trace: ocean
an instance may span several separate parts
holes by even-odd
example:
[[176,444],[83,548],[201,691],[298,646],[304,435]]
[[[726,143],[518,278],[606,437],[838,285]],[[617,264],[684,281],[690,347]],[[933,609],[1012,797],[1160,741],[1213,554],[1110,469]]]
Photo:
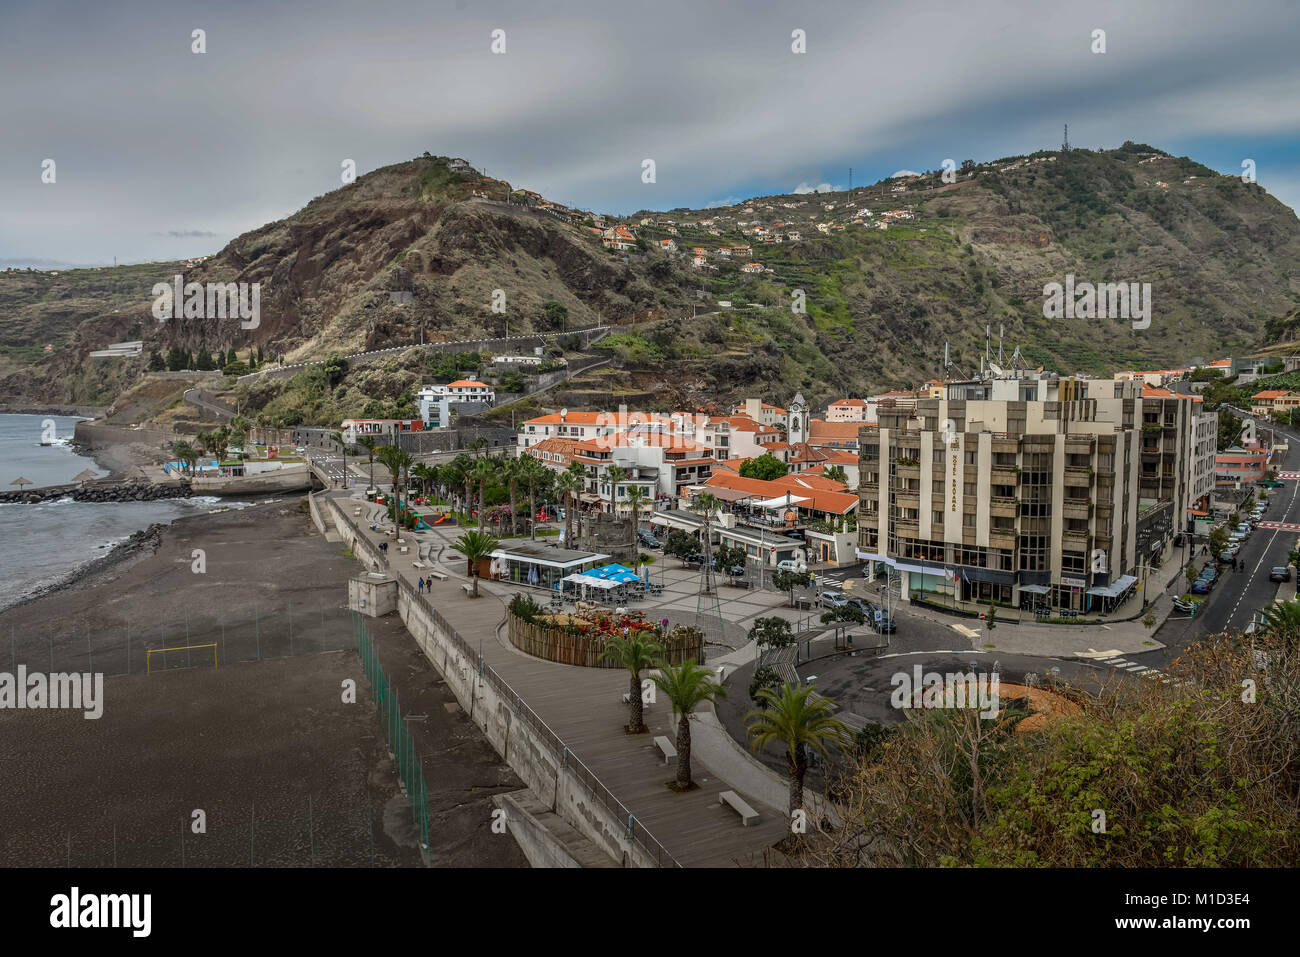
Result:
[[[34,592],[65,579],[90,562],[105,555],[112,546],[154,523],[167,523],[183,517],[205,513],[223,504],[240,505],[213,497],[130,503],[102,503],[76,502],[69,498],[37,504],[0,504],[0,609],[30,597]],[[69,446],[77,418],[65,416],[19,415],[4,414],[0,416],[0,490],[17,489],[10,483],[22,476],[36,486],[66,484],[88,468],[101,477],[109,474],[89,457],[77,453]],[[44,423],[53,421],[56,437],[53,445],[41,445]]]

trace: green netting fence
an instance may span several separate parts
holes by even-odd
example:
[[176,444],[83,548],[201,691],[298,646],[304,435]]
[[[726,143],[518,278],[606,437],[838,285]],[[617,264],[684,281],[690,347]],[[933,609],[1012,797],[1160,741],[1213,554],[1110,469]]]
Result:
[[389,747],[397,762],[399,775],[411,806],[414,822],[419,829],[422,848],[427,851],[429,844],[429,800],[427,786],[415,744],[402,716],[398,695],[387,679],[362,616],[354,612],[356,647],[379,710]]

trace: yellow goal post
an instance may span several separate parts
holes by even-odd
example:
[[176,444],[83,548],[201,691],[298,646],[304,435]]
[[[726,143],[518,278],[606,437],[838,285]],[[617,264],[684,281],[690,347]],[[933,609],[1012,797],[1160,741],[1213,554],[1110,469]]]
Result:
[[151,656],[156,653],[163,654],[170,652],[186,651],[207,648],[211,648],[213,652],[213,669],[219,668],[217,642],[209,643],[170,647],[146,649],[146,675],[151,674]]

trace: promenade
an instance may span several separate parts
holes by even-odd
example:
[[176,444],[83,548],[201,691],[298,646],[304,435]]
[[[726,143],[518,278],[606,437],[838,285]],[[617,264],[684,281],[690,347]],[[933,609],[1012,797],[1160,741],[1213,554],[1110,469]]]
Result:
[[[789,833],[786,782],[743,751],[727,734],[709,707],[691,718],[693,790],[682,795],[668,787],[675,775],[675,763],[666,763],[653,741],[659,734],[675,741],[677,721],[663,697],[645,709],[646,735],[626,735],[628,708],[620,699],[629,687],[626,671],[566,666],[534,658],[515,649],[505,637],[505,604],[516,588],[480,579],[478,600],[467,597],[462,587],[468,580],[465,560],[450,548],[461,528],[403,533],[411,551],[401,555],[390,537],[368,526],[383,514],[383,508],[364,501],[362,494],[338,490],[322,494],[337,501],[368,542],[390,541],[387,571],[414,585],[430,566],[448,577],[445,581],[434,581],[427,600],[483,658],[682,866],[762,865],[765,852]],[[746,828],[732,809],[719,801],[720,792],[734,789],[759,813],[759,821]],[[739,660],[752,659],[752,650],[739,649],[727,656]],[[731,695],[747,695],[746,687],[727,687]],[[422,554],[426,569],[413,567]],[[360,505],[360,518],[352,513]]]

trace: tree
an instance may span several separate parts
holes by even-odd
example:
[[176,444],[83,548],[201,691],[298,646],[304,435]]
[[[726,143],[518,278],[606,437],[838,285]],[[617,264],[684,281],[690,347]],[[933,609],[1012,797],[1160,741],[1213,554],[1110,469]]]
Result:
[[543,311],[548,329],[553,331],[567,329],[568,310],[563,304],[552,300],[543,302]]
[[476,462],[470,473],[470,479],[479,486],[479,496],[478,505],[480,530],[483,528],[486,516],[486,490],[488,483],[494,481],[497,475],[497,469],[488,459],[481,459]]
[[704,520],[704,525],[702,537],[703,553],[703,559],[702,570],[711,564],[711,520],[713,513],[719,509],[721,502],[713,493],[704,492],[696,496],[690,506],[692,510],[700,511]]
[[335,431],[330,434],[333,442],[339,447],[342,465],[344,489],[348,484],[348,478],[346,450],[346,444],[343,436],[340,431]]
[[774,669],[768,666],[760,666],[755,671],[749,689],[749,695],[756,707],[763,703],[758,696],[760,691],[764,689],[779,689],[782,683],[780,676]]
[[699,554],[699,543],[694,537],[679,529],[673,529],[669,534],[664,546],[665,553],[682,561],[684,567],[686,562],[692,559]]
[[394,519],[397,524],[401,524],[402,498],[402,479],[404,471],[414,462],[411,455],[403,449],[393,446],[382,446],[377,450],[376,457],[381,464],[390,472],[394,494]]
[[748,633],[748,638],[759,646],[760,650],[764,648],[778,648],[791,646],[795,641],[790,622],[779,616],[757,618]]
[[349,367],[347,361],[336,354],[332,354],[325,361],[323,368],[329,388],[333,390],[346,375]]
[[510,531],[513,538],[517,533],[517,498],[518,482],[522,475],[523,458],[504,461],[498,469],[498,477],[504,480],[507,488],[510,507]]
[[1185,570],[1185,576],[1189,590],[1195,582],[1197,575],[1197,571],[1194,562],[1188,564]]
[[240,360],[235,360],[225,365],[221,370],[225,376],[236,377],[246,375],[249,371],[247,365]]
[[610,485],[610,515],[617,515],[617,504],[616,499],[618,484],[628,478],[629,474],[629,470],[617,465],[611,465],[607,468],[606,475],[606,479]]
[[573,523],[576,518],[575,514],[578,497],[584,486],[583,478],[572,471],[566,470],[557,476],[555,486],[557,491],[564,499],[566,503],[565,508],[566,543],[573,547]]
[[461,534],[452,545],[453,550],[463,555],[467,561],[467,571],[472,579],[472,598],[478,598],[478,570],[480,561],[490,556],[500,545],[500,541],[488,533],[471,529]]
[[803,807],[803,788],[808,749],[829,758],[828,745],[834,744],[843,749],[852,739],[850,728],[830,715],[835,707],[834,702],[822,696],[812,697],[813,686],[796,688],[785,683],[779,695],[770,689],[762,689],[757,695],[766,707],[750,712],[746,718],[752,748],[756,753],[771,742],[786,744],[789,781],[789,809],[791,813]]
[[1228,521],[1228,524],[1232,531],[1236,531],[1239,529],[1241,522],[1239,513],[1235,511],[1230,514]]
[[1228,532],[1221,526],[1213,529],[1209,538],[1209,550],[1216,562],[1220,560],[1221,554],[1226,547],[1229,539]]
[[602,657],[615,662],[630,673],[629,698],[629,723],[626,729],[629,733],[639,734],[647,731],[643,719],[643,706],[640,673],[645,669],[659,666],[663,655],[663,648],[653,640],[653,633],[647,629],[638,629],[625,636],[616,635],[608,639]]
[[798,587],[805,587],[809,584],[810,578],[807,572],[798,572],[779,570],[773,576],[773,584],[777,589],[789,592],[791,608],[794,604],[794,589]]
[[154,372],[158,371],[162,371],[166,369],[166,365],[160,353],[155,349],[150,349],[148,362],[146,367],[148,371]]
[[770,453],[764,453],[763,455],[749,459],[740,466],[739,473],[742,477],[771,481],[786,476],[789,467]]
[[1300,600],[1290,600],[1272,604],[1263,611],[1264,632],[1277,639],[1287,652],[1293,652],[1300,643]]
[[847,603],[823,613],[820,617],[822,623],[827,624],[846,621],[861,624],[866,623],[866,616],[857,605]]
[[201,348],[198,353],[196,367],[198,371],[210,371],[216,368],[210,353],[205,348]]
[[848,481],[847,473],[844,467],[840,465],[832,465],[825,468],[823,473],[826,478],[847,485]]
[[693,661],[687,661],[678,667],[664,666],[660,674],[652,675],[651,679],[670,701],[674,714],[679,716],[676,740],[677,759],[676,786],[680,792],[691,788],[691,739],[689,716],[701,703],[727,697],[726,689],[716,682],[712,672]]
[[378,439],[372,435],[362,435],[357,440],[356,444],[367,453],[369,466],[369,481],[368,490],[374,489],[373,470],[376,454],[376,450],[380,447]]
[[1242,431],[1242,420],[1226,407],[1220,407],[1218,414],[1218,449],[1225,450],[1237,445]]
[[631,513],[631,538],[630,543],[634,548],[637,543],[637,536],[639,524],[639,511],[649,500],[639,486],[635,486],[628,493],[627,500]]
[[174,442],[172,450],[177,459],[192,474],[194,470],[194,466],[197,461],[198,454],[195,448],[187,441],[183,441]]

